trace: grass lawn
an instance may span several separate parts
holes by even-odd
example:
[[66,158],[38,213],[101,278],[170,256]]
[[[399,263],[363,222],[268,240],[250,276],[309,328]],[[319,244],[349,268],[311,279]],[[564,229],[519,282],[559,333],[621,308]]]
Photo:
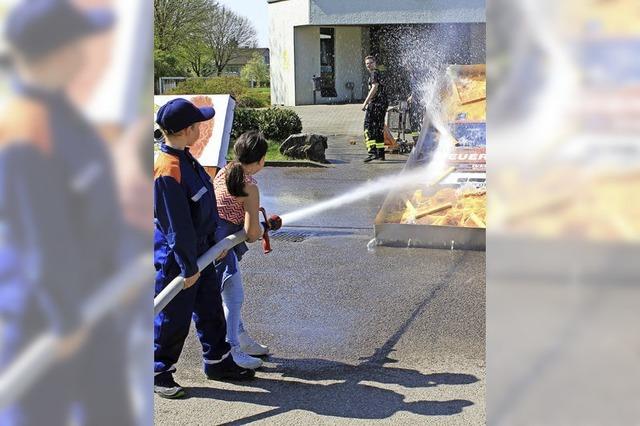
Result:
[[[280,143],[276,141],[270,140],[268,142],[268,148],[266,156],[266,161],[283,161],[292,160],[292,158],[282,155],[279,151]],[[227,155],[227,160],[229,161],[233,159],[233,145],[231,142]]]
[[293,159],[284,155],[279,152],[280,143],[273,141],[269,141],[269,145],[266,157],[266,161],[282,161],[291,160]]
[[251,93],[257,94],[270,95],[270,88],[268,87],[258,87],[254,88],[250,88],[247,90]]
[[261,87],[259,88],[250,88],[248,89],[248,93],[258,98],[263,102],[265,106],[269,106],[271,104],[270,89],[269,87]]

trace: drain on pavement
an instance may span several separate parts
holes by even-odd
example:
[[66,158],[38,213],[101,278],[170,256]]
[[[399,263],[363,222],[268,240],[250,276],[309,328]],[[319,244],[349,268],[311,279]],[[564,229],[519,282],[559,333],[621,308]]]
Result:
[[270,237],[273,240],[293,242],[300,242],[304,241],[307,237],[306,233],[302,231],[276,231],[271,234]]
[[309,238],[316,237],[347,236],[353,235],[355,231],[347,230],[334,231],[332,230],[280,230],[269,234],[270,238],[277,241],[298,242],[302,242]]

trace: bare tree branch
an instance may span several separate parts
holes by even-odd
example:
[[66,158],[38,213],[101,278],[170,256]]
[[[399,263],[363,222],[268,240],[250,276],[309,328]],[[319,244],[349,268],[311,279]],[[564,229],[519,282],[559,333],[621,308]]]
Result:
[[254,47],[256,44],[256,30],[247,18],[240,16],[223,6],[220,6],[210,12],[210,24],[207,29],[206,38],[207,45],[211,50],[212,62],[219,76],[230,61],[238,56],[238,49],[244,47]]
[[154,40],[155,48],[166,52],[188,43],[191,36],[204,32],[204,28],[208,25],[207,19],[214,10],[218,8],[217,0],[154,0]]

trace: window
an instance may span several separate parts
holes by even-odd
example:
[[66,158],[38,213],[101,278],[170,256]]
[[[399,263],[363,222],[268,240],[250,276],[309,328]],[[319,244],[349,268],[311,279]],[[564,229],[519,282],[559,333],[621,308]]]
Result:
[[321,79],[321,97],[337,97],[337,93],[335,87],[335,28],[320,28],[320,59],[321,71],[320,75]]

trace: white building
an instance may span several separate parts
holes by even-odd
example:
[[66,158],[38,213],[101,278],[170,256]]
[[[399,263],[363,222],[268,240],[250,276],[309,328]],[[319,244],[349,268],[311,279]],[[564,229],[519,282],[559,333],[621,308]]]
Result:
[[277,105],[302,105],[314,103],[312,76],[322,76],[322,90],[317,93],[317,103],[337,103],[363,100],[366,95],[366,84],[367,74],[362,60],[367,54],[374,54],[388,71],[395,71],[402,61],[397,55],[402,55],[392,43],[405,31],[421,31],[425,34],[436,32],[451,33],[446,43],[452,44],[446,49],[452,56],[443,59],[451,63],[485,63],[485,0],[268,0],[269,16],[271,79],[271,102]]

